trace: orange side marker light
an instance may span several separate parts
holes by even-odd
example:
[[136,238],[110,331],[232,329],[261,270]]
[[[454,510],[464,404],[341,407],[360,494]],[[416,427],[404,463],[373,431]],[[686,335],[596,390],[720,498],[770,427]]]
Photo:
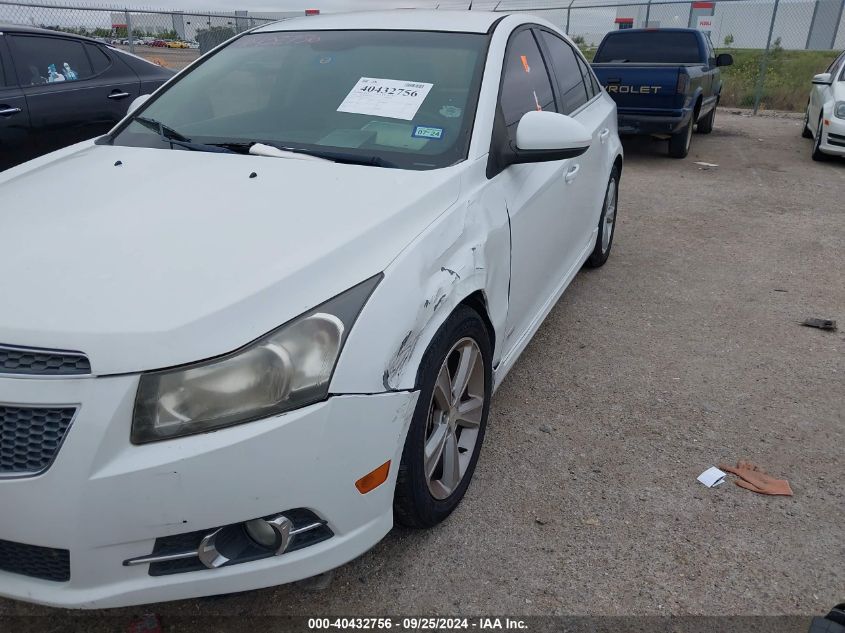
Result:
[[361,494],[365,494],[373,490],[382,484],[387,480],[390,468],[391,461],[388,461],[383,464],[361,478],[355,482],[355,486]]

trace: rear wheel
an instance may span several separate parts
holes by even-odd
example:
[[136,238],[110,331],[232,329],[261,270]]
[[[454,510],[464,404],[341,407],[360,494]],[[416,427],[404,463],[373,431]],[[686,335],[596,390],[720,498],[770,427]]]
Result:
[[676,158],[685,158],[688,154],[691,142],[695,117],[693,116],[686,127],[682,130],[670,136],[669,143],[669,156]]
[[823,134],[823,118],[820,118],[813,145],[813,148],[811,156],[813,160],[822,162],[828,160],[829,156],[823,153],[820,148]]
[[715,118],[716,114],[716,106],[715,104],[711,111],[702,119],[698,121],[697,126],[697,132],[701,134],[708,134],[712,132],[714,125]]
[[487,329],[477,311],[461,305],[440,328],[425,354],[419,372],[420,394],[407,436],[399,469],[394,499],[394,519],[406,527],[425,528],[439,524],[458,506],[468,487],[478,459],[485,432],[492,390],[492,350]]
[[586,262],[587,267],[598,268],[606,262],[609,256],[615,231],[615,224],[617,216],[619,173],[615,166],[610,176],[603,207],[599,221],[598,234],[594,250]]

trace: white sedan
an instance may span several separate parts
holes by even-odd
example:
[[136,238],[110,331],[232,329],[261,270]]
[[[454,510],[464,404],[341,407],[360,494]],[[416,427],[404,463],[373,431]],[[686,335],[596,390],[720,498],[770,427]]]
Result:
[[394,526],[431,527],[446,519],[465,495],[482,448],[491,396],[579,269],[604,265],[613,242],[622,159],[615,107],[578,50],[554,25],[524,14],[398,11],[314,17],[268,25],[239,36],[176,76],[107,135],[45,156],[0,174],[0,222],[4,262],[0,282],[0,596],[75,608],[109,607],[247,590],[300,579],[337,567],[369,550]]
[[819,161],[826,160],[829,155],[845,156],[845,51],[831,63],[826,72],[813,76],[812,87],[803,125],[803,137],[813,139],[812,159]]

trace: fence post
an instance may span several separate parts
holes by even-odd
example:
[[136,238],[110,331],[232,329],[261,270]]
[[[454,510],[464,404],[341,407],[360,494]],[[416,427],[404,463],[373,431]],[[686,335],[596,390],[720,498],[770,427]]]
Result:
[[570,0],[570,2],[567,8],[567,19],[565,32],[567,36],[568,35],[570,34],[570,24],[571,12],[572,4],[573,4],[575,0]]
[[779,4],[779,0],[775,0],[768,35],[766,47],[761,60],[760,70],[755,95],[753,114],[757,115],[764,87],[765,76],[767,70],[768,60],[772,37]]
[[135,43],[131,21],[131,14],[127,8],[125,11],[125,17],[127,32],[127,36],[129,48],[129,52],[135,54]]
[[646,13],[645,23],[642,27],[648,28],[650,20],[650,7],[651,9],[652,0],[648,0],[647,4]]

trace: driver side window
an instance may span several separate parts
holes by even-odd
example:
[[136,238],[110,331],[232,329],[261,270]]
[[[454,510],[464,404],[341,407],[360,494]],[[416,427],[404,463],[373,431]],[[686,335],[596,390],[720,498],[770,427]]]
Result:
[[512,36],[507,48],[504,63],[500,102],[509,139],[515,143],[517,125],[522,116],[529,111],[556,111],[556,105],[547,69],[533,35],[529,29],[524,29]]

